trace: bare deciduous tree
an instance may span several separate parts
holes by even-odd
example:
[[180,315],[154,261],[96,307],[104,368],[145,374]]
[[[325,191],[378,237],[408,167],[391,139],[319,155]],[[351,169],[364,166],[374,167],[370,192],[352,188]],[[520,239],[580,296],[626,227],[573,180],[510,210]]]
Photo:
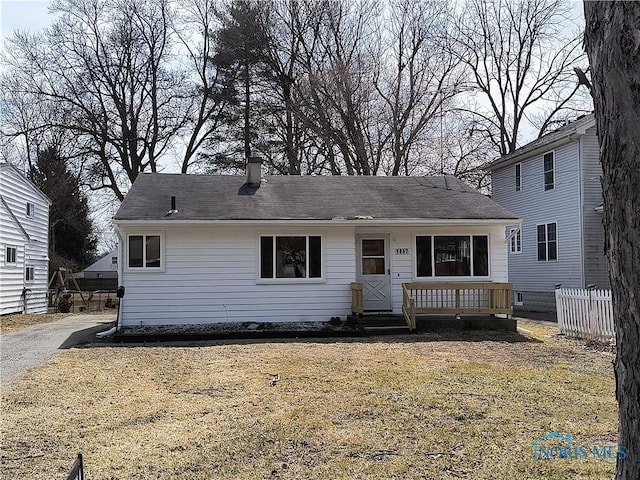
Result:
[[617,341],[615,362],[616,394],[619,407],[619,444],[625,447],[628,454],[625,458],[618,456],[616,474],[617,480],[628,480],[640,478],[640,389],[640,189],[640,99],[638,87],[640,83],[640,3],[634,2],[585,1],[584,5],[586,21],[585,46],[589,58],[593,84],[592,89],[603,173],[605,245],[610,268],[609,275],[612,288],[616,337]]
[[[464,12],[453,31],[452,45],[459,59],[466,64],[470,75],[469,87],[471,92],[477,94],[477,102],[466,110],[480,119],[500,155],[505,155],[517,149],[523,126],[534,110],[546,109],[547,113],[538,126],[541,135],[546,132],[549,123],[560,111],[578,107],[570,101],[580,86],[573,70],[582,60],[579,35],[568,36],[564,33],[568,25],[568,5],[561,0],[468,0],[464,6]],[[590,105],[583,106],[584,111],[591,111]]]
[[388,28],[383,42],[389,43],[379,55],[374,84],[386,110],[385,123],[388,127],[390,157],[392,162],[391,175],[410,175],[410,158],[416,156],[420,138],[427,127],[438,123],[446,107],[459,91],[460,81],[459,61],[445,45],[448,13],[446,4],[427,1],[399,0],[392,3],[387,24]]

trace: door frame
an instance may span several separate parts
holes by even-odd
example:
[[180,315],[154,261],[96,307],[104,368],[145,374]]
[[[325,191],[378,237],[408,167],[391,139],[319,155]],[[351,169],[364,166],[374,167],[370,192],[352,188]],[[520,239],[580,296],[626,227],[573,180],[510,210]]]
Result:
[[356,281],[362,284],[364,291],[366,278],[362,273],[362,240],[377,239],[383,239],[385,246],[385,274],[378,277],[383,277],[388,293],[388,305],[385,305],[385,308],[367,308],[367,304],[365,298],[365,293],[363,290],[363,307],[365,312],[384,312],[393,310],[393,301],[391,275],[391,262],[390,233],[360,233],[355,235],[356,243]]

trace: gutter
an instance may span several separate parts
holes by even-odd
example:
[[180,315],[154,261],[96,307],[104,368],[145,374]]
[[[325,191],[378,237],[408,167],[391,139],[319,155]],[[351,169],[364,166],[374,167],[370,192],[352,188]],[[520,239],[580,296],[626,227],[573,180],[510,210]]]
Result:
[[507,225],[520,220],[517,216],[508,218],[464,219],[380,219],[373,218],[359,219],[348,219],[342,218],[310,220],[283,220],[276,219],[272,220],[252,219],[210,220],[180,220],[176,219],[168,220],[153,219],[127,220],[114,220],[113,224],[119,234],[118,226],[134,225],[138,226],[143,225],[147,227],[160,227],[165,228],[173,224],[178,225],[197,225],[201,226],[212,225],[221,225],[270,226],[274,225],[301,226],[323,225],[358,226],[417,226],[460,225],[467,226],[492,224],[493,225]]

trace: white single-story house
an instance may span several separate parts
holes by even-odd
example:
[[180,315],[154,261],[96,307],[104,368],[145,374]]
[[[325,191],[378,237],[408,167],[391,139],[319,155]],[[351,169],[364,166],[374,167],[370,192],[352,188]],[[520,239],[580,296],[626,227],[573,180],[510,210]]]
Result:
[[262,176],[260,160],[251,158],[247,176],[164,174],[139,174],[113,220],[119,239],[119,283],[126,288],[119,317],[119,328],[170,325],[198,325],[222,322],[316,322],[349,315],[353,309],[353,283],[361,285],[363,311],[403,313],[403,282],[477,282],[508,282],[506,226],[519,221],[514,215],[454,177]]

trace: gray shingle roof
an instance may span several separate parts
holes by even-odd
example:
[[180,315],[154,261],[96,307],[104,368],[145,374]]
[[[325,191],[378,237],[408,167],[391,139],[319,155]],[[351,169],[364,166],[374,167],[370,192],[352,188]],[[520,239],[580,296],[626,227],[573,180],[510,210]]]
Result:
[[[245,176],[229,176],[162,174],[140,174],[114,218],[120,220],[319,220],[368,218],[389,220],[394,219],[515,219],[515,216],[488,198],[453,177],[297,176],[266,176],[258,189],[245,186]],[[171,196],[176,196],[177,213],[166,216],[171,207]]]

